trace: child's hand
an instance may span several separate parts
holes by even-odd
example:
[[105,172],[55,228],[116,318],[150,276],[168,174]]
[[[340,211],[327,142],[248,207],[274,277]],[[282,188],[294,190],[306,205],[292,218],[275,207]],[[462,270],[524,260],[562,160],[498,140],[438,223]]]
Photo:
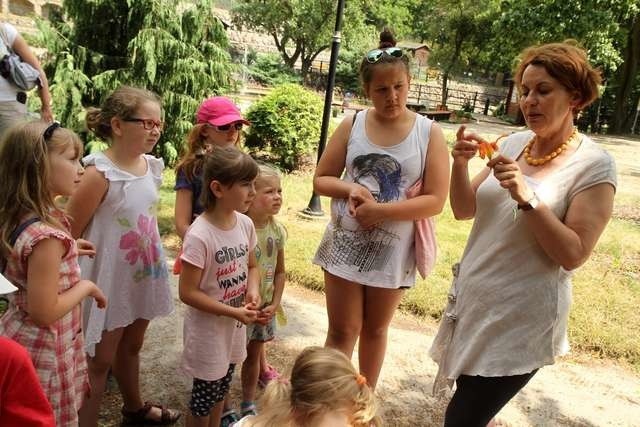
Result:
[[253,303],[249,303],[244,306],[236,308],[236,312],[235,319],[245,324],[253,323],[257,320],[259,311]]
[[105,308],[107,304],[107,299],[104,294],[96,284],[90,281],[86,280],[82,280],[82,282],[88,282],[90,289],[88,296],[93,298],[96,302],[97,307],[101,309]]
[[77,238],[76,243],[77,247],[79,256],[89,256],[90,258],[94,258],[96,251],[95,247],[92,242],[81,238]]
[[252,304],[257,310],[260,305],[261,301],[260,294],[256,292],[256,293],[249,291],[245,294],[245,300],[246,304]]
[[359,184],[354,184],[352,189],[349,194],[348,199],[348,209],[351,216],[356,216],[356,211],[357,207],[366,202],[376,202],[376,200],[367,188]]
[[275,313],[277,307],[271,304],[266,306],[262,309],[259,312],[256,322],[265,325],[269,323],[273,317]]

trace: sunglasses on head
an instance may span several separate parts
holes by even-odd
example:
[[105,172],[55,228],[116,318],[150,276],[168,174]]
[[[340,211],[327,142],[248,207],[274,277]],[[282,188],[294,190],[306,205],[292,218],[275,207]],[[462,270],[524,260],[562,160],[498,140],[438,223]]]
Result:
[[401,48],[395,47],[390,47],[388,48],[378,49],[374,49],[370,51],[366,54],[366,60],[370,63],[375,63],[379,61],[385,54],[397,58],[402,58],[404,54]]
[[212,125],[211,126],[219,131],[224,132],[229,131],[232,127],[236,130],[240,131],[243,127],[243,123],[239,122],[235,122],[237,123],[232,123],[218,126]]

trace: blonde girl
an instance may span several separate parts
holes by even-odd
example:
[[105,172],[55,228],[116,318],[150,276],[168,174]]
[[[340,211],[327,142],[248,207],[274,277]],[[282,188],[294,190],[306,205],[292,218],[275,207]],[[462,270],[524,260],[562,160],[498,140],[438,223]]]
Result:
[[[323,268],[329,327],[325,345],[342,350],[349,358],[358,340],[359,368],[368,379],[371,386],[375,388],[385,355],[388,327],[405,290],[415,284],[416,267],[414,241],[415,230],[414,221],[433,216],[441,212],[446,198],[449,179],[448,153],[442,130],[436,123],[407,109],[406,105],[410,81],[409,58],[395,44],[393,37],[387,30],[381,34],[379,49],[370,50],[362,61],[360,71],[364,91],[374,106],[342,121],[332,136],[315,171],[314,190],[317,194],[332,197],[332,215],[313,262]],[[412,199],[406,196],[407,191],[421,181],[422,187],[420,194]]]
[[242,389],[243,401],[241,405],[242,416],[249,414],[255,414],[256,410],[254,402],[258,383],[265,385],[279,376],[278,372],[266,362],[265,343],[272,340],[275,336],[276,322],[276,311],[281,310],[280,305],[285,283],[285,277],[284,246],[286,238],[286,230],[274,217],[279,211],[282,205],[282,190],[279,172],[272,167],[262,164],[255,184],[256,194],[247,214],[252,220],[256,229],[258,241],[256,249],[256,256],[260,269],[260,295],[263,306],[258,322],[247,326],[247,357],[242,367]]
[[[78,262],[79,250],[72,236],[67,216],[55,203],[56,197],[72,195],[84,171],[79,161],[82,154],[82,144],[77,135],[70,130],[61,128],[58,123],[31,122],[18,124],[8,130],[0,146],[0,180],[3,186],[0,196],[0,255],[3,273],[19,290],[9,296],[9,309],[0,319],[0,334],[21,343],[28,350],[46,395],[54,409],[56,425],[63,427],[77,425],[80,406],[89,389],[82,331],[80,302],[89,296],[98,309],[103,311],[106,301],[104,294],[92,281],[81,280]],[[84,244],[84,253],[92,253],[92,246]]]
[[261,413],[256,416],[247,416],[234,426],[239,427],[365,427],[382,425],[380,417],[376,415],[377,407],[373,392],[367,384],[366,378],[357,372],[347,357],[340,351],[324,347],[307,347],[297,357],[292,370],[290,381],[281,379],[269,383],[260,401]]
[[82,426],[95,426],[108,372],[110,368],[118,383],[123,399],[122,415],[124,424],[171,424],[179,418],[179,413],[142,400],[139,387],[140,352],[149,322],[153,318],[170,314],[173,309],[173,300],[169,286],[167,270],[157,224],[158,190],[162,182],[163,161],[147,154],[152,150],[160,137],[163,127],[160,100],[156,95],[144,89],[122,86],[106,98],[101,107],[87,110],[86,120],[88,128],[98,137],[108,142],[109,148],[103,152],[92,154],[84,158],[86,170],[80,186],[69,202],[69,212],[72,218],[72,231],[75,236],[84,236],[95,243],[99,250],[94,259],[82,260],[81,265],[83,277],[94,279],[112,303],[106,312],[98,310],[93,302],[86,301],[84,307],[85,336],[92,392],[82,409],[80,418]]
[[196,114],[196,123],[187,136],[185,152],[176,167],[176,183],[174,188],[176,192],[175,211],[175,224],[178,235],[183,238],[187,229],[192,222],[203,210],[199,200],[202,189],[201,176],[201,171],[203,155],[216,147],[237,146],[240,141],[242,126],[250,124],[242,116],[236,105],[226,97],[219,96],[206,99],[199,107]]
[[205,157],[202,170],[204,186],[201,201],[205,211],[195,220],[186,233],[181,258],[183,263],[179,284],[179,297],[187,306],[184,322],[184,347],[181,364],[182,371],[194,380],[187,419],[187,427],[220,425],[223,405],[236,364],[240,363],[246,358],[246,329],[244,325],[256,321],[259,311],[259,272],[255,254],[256,234],[251,220],[240,212],[246,211],[255,196],[254,181],[258,171],[257,165],[251,157],[232,147],[218,148]]

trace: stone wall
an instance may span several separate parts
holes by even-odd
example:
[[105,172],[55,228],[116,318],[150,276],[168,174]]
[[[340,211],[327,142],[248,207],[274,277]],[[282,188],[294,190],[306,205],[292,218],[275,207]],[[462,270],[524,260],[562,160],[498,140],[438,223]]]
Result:
[[52,10],[62,8],[62,0],[0,0],[0,20],[7,22],[15,26],[22,33],[32,33],[36,31],[33,15],[40,16],[44,18],[48,18]]

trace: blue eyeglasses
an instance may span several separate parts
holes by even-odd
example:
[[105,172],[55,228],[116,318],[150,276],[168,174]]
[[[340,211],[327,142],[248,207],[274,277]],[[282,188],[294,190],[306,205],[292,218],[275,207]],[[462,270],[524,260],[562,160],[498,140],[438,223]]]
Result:
[[366,54],[366,58],[367,62],[371,63],[375,63],[379,61],[385,54],[397,58],[402,58],[404,54],[401,48],[395,47],[388,47],[390,48],[378,49],[374,49],[370,51]]

